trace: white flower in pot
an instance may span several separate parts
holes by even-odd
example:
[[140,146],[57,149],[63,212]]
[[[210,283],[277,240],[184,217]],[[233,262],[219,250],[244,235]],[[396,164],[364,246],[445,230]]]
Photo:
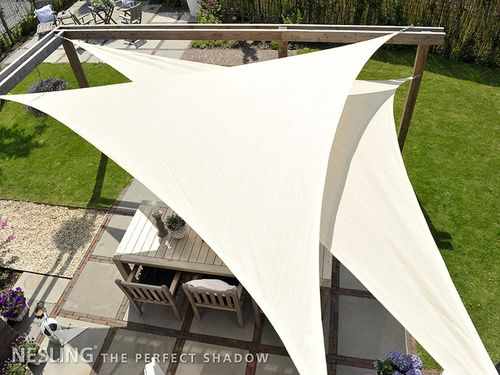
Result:
[[168,217],[166,221],[166,225],[168,229],[172,232],[172,237],[176,239],[182,239],[187,233],[186,226],[186,222],[178,215],[174,213],[174,214]]

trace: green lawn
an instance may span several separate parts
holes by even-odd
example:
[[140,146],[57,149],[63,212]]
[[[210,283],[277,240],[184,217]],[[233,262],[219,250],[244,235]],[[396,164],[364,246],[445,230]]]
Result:
[[[19,104],[9,102],[5,102],[0,110],[0,197],[79,206],[107,207],[113,204],[117,196],[129,182],[130,176],[113,162],[101,157],[100,152],[66,127],[50,117],[36,117]],[[67,80],[73,89],[78,86],[68,64],[42,64],[38,70],[31,73],[13,92],[22,93],[33,83],[41,78],[58,77]],[[104,64],[85,64],[85,68],[91,86],[95,86],[127,81],[121,74]],[[89,107],[89,117],[93,110]]]
[[[498,274],[500,254],[498,193],[500,162],[499,137],[500,71],[430,56],[404,152],[404,157],[411,180],[427,216],[436,240],[458,290],[493,360],[500,360],[499,318],[500,304]],[[109,161],[102,184],[96,182],[100,157],[99,152],[59,123],[49,118],[35,118],[19,105],[6,102],[0,112],[0,197],[77,205],[109,206],[129,180],[129,176],[113,163]],[[411,75],[413,53],[381,51],[367,64],[360,78],[367,79],[401,78]],[[123,77],[107,66],[91,64],[84,66],[92,85],[125,81]],[[40,68],[43,77],[57,76],[70,81],[72,88],[76,86],[68,65],[44,65]],[[398,121],[408,86],[407,82],[396,96],[396,117]],[[39,77],[35,71],[15,91],[22,92]],[[425,361],[429,367],[435,366],[431,359],[422,352]]]

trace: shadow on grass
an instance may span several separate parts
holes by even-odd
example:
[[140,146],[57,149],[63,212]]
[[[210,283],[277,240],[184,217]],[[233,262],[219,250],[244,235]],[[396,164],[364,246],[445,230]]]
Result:
[[107,198],[102,196],[102,191],[106,174],[109,158],[105,154],[101,153],[100,158],[99,164],[93,189],[91,198],[89,200],[86,206],[88,208],[104,208],[112,206],[116,203],[116,199]]
[[420,201],[418,201],[423,214],[426,221],[436,244],[440,250],[453,250],[452,236],[449,232],[441,231],[436,228],[432,221],[430,217],[423,206]]
[[[467,63],[459,60],[433,55],[431,51],[425,68],[427,72],[431,72],[437,74],[446,76],[457,79],[470,81],[491,86],[500,86],[500,69],[496,68],[488,67],[477,64]],[[415,48],[411,49],[409,47],[402,50],[383,49],[377,52],[373,57],[374,60],[399,65],[403,65],[412,67],[415,59]]]
[[37,124],[35,127],[33,132],[26,132],[20,125],[15,125],[12,127],[6,127],[0,126],[0,158],[6,158],[4,159],[23,157],[27,157],[35,149],[43,146],[44,145],[35,139],[44,132],[47,126],[43,124]]

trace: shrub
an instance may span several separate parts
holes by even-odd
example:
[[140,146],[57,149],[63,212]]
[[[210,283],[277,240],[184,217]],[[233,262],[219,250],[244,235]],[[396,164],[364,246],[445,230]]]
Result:
[[[68,88],[69,86],[68,82],[61,79],[55,78],[49,78],[49,79],[37,81],[37,82],[28,88],[27,93],[37,93],[48,92],[61,91]],[[45,115],[42,112],[34,108],[27,106],[26,108],[30,111],[37,116]]]

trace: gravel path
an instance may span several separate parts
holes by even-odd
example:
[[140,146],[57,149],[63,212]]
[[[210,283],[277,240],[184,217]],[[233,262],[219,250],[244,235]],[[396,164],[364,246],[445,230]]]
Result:
[[1,236],[5,236],[9,231],[13,231],[16,238],[12,244],[0,251],[0,265],[9,268],[58,276],[72,277],[85,252],[103,221],[105,212],[88,209],[79,209],[24,202],[19,202],[7,200],[0,200],[0,217],[7,220],[12,230],[2,231]]

